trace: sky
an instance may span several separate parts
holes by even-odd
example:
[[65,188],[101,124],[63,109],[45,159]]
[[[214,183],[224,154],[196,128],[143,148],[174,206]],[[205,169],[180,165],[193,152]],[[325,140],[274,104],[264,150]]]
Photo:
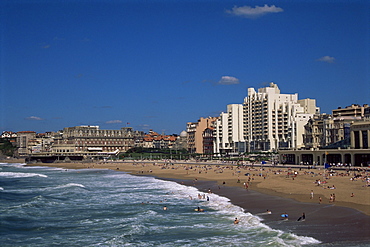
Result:
[[0,7],[0,131],[34,131],[41,133],[81,125],[98,125],[102,129],[118,129],[128,127],[148,133],[150,129],[163,134],[179,134],[186,129],[187,122],[195,122],[201,117],[213,117],[225,112],[228,104],[242,104],[249,88],[264,88],[272,81],[278,85],[282,93],[291,94],[298,93],[298,99],[314,98],[322,113],[330,114],[332,110],[354,104],[369,104],[370,92],[369,68],[370,54],[370,1],[323,0],[319,1],[239,1],[183,0],[123,1],[114,0],[70,1],[2,0]]

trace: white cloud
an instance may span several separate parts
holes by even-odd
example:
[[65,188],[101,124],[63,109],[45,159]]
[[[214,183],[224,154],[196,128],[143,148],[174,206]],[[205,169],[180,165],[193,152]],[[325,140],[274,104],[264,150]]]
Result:
[[122,123],[122,121],[120,120],[109,120],[111,121],[107,121],[106,124],[115,124]]
[[222,76],[220,80],[219,80],[217,84],[224,85],[229,85],[238,84],[240,83],[239,79],[236,78],[231,76]]
[[333,57],[328,56],[324,56],[316,60],[318,61],[330,63],[334,63],[335,62],[335,58]]
[[31,116],[24,119],[28,120],[32,120],[39,121],[44,120],[42,118],[34,116]]
[[256,18],[270,13],[274,13],[283,12],[283,9],[274,5],[269,6],[266,4],[263,6],[255,6],[254,8],[250,6],[245,6],[239,7],[235,6],[230,10],[226,10],[226,14],[227,13],[237,16],[248,18]]

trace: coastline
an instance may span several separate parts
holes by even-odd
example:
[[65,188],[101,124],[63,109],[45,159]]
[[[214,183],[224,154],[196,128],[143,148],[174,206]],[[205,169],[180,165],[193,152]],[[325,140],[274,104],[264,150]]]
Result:
[[[293,233],[297,235],[314,237],[323,243],[330,243],[330,246],[356,246],[370,242],[369,228],[370,221],[368,201],[365,196],[363,204],[337,200],[334,204],[324,201],[320,204],[303,193],[282,193],[275,187],[284,184],[280,176],[275,177],[271,174],[262,176],[250,176],[248,191],[244,186],[247,177],[237,171],[235,166],[222,164],[218,167],[210,167],[206,164],[186,163],[156,163],[152,161],[147,163],[139,162],[77,163],[54,163],[46,164],[42,163],[28,164],[34,166],[41,166],[62,167],[68,169],[84,169],[88,168],[103,169],[109,169],[127,172],[136,175],[152,176],[164,180],[174,181],[186,185],[196,187],[199,191],[208,192],[209,188],[214,193],[228,198],[232,203],[261,218],[265,224],[275,229]],[[320,197],[325,198],[327,190],[321,189],[326,192],[321,194],[315,189],[314,199]],[[280,215],[286,211],[289,215],[289,221],[282,221]],[[249,173],[268,172],[259,168],[248,169]],[[304,211],[306,215],[306,221],[296,222]],[[299,179],[299,175],[294,180],[289,179],[290,188]],[[287,168],[278,168],[264,168],[270,172]],[[271,215],[264,214],[267,209],[272,211]],[[336,194],[341,195],[339,188]],[[271,181],[275,188],[271,188]],[[307,172],[301,170],[300,173]],[[339,182],[338,187],[342,186]]]

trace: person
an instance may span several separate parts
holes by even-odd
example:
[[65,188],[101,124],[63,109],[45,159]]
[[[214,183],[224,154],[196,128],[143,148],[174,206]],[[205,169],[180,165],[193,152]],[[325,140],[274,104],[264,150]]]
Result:
[[195,208],[195,211],[202,212],[204,212],[204,209],[202,209],[198,206],[196,210]]
[[310,198],[311,199],[313,199],[314,195],[313,189],[312,191],[311,189]]
[[302,213],[302,216],[298,218],[297,222],[298,221],[302,221],[300,220],[304,221],[305,219],[305,213]]
[[165,206],[164,205],[163,210],[167,210],[167,207]]
[[283,218],[283,220],[288,220],[288,215],[289,214],[285,213],[281,215]]
[[271,210],[269,210],[267,209],[266,213],[268,214],[272,214]]
[[236,218],[235,217],[234,224],[238,224],[239,222],[240,221]]

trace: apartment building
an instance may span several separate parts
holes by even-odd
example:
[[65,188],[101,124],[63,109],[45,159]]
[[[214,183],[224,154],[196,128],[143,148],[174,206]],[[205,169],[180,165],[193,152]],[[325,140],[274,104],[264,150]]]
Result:
[[32,131],[19,131],[18,133],[17,131],[16,144],[18,148],[18,155],[21,156],[27,156],[32,153],[31,152],[29,144],[29,140],[37,138],[36,137],[36,132]]
[[227,106],[227,113],[221,113],[219,117],[214,124],[214,153],[224,154],[225,153],[231,154],[245,152],[246,150],[245,142],[244,137],[244,129],[243,104],[231,104]]
[[281,94],[277,84],[271,82],[268,87],[258,89],[257,93],[254,88],[248,88],[248,95],[244,100],[244,136],[246,143],[248,152],[259,151],[276,151],[282,149],[291,149],[304,147],[303,138],[304,126],[314,114],[318,114],[320,110],[316,105],[316,101],[313,99],[298,100],[298,94]]
[[187,136],[188,152],[191,153],[196,153],[203,154],[204,152],[204,144],[203,140],[204,132],[207,128],[213,127],[213,123],[218,119],[216,117],[212,117],[204,118],[201,117],[197,122],[188,122],[187,125]]
[[213,154],[214,144],[214,139],[213,135],[214,129],[213,127],[209,127],[204,130],[202,135],[203,137],[203,154]]
[[341,117],[346,117],[346,116],[363,118],[365,113],[365,109],[369,107],[369,105],[367,104],[363,104],[365,105],[361,106],[357,104],[353,104],[344,108],[339,107],[338,109],[332,110],[332,113],[334,118]]

